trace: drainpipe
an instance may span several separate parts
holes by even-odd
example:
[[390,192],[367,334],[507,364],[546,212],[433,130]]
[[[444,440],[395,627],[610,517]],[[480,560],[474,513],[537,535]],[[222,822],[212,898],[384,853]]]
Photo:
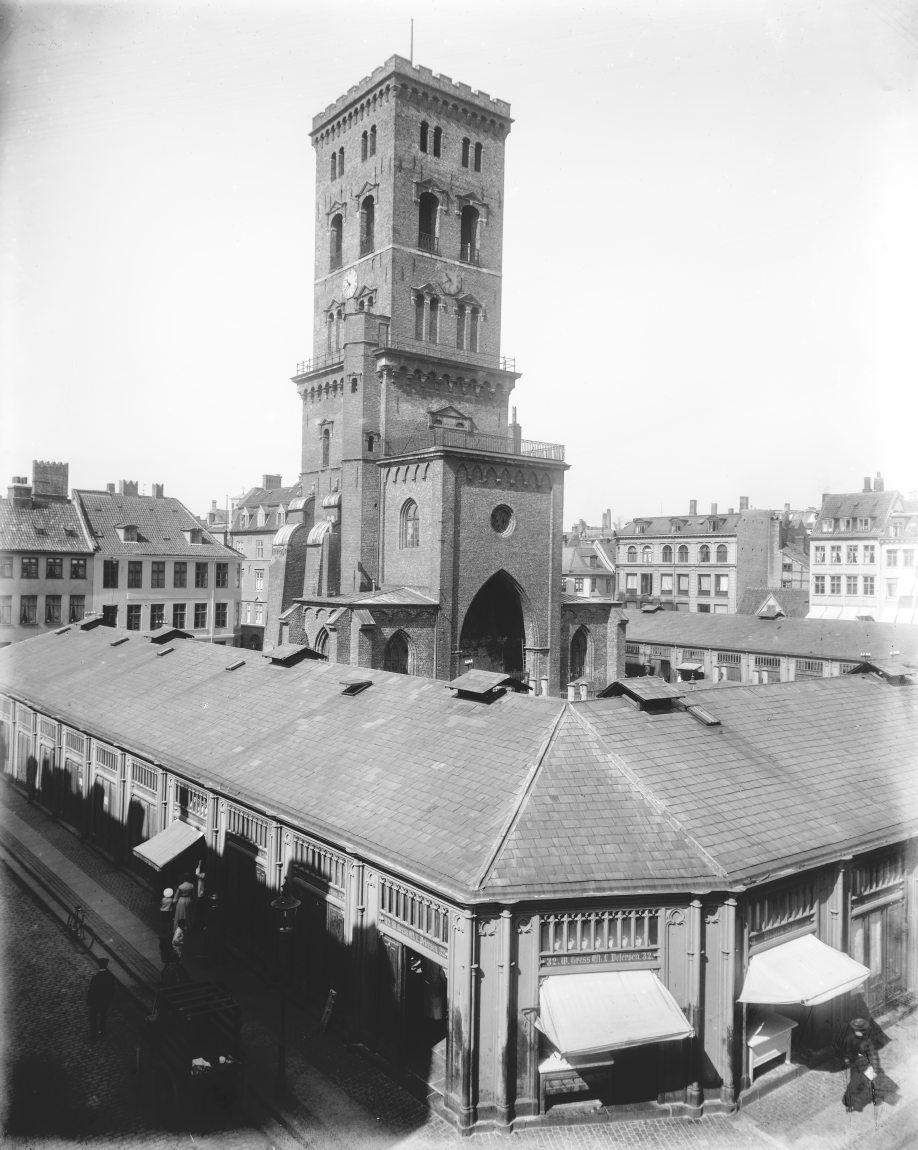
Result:
[[496,1101],[498,1120],[502,1126],[509,1127],[513,1121],[514,1111],[513,1094],[511,1083],[513,1040],[512,977],[515,964],[512,960],[512,912],[506,908],[501,911],[498,928],[498,1004],[497,1009],[498,1033]]

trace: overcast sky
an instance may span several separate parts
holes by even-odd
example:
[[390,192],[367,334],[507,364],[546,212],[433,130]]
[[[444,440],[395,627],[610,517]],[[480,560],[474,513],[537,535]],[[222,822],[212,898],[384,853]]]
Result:
[[160,483],[199,513],[277,470],[288,483],[298,478],[300,407],[290,375],[311,350],[314,155],[308,139],[311,117],[395,52],[407,55],[413,9],[416,61],[509,101],[515,122],[508,141],[502,346],[524,372],[513,397],[525,436],[567,444],[565,521],[686,510],[690,497],[726,508],[748,494],[754,507],[817,504],[822,491],[859,490],[864,475],[882,470],[889,486],[916,489],[918,202],[918,1],[904,0],[504,3],[200,3],[20,4],[3,8],[0,125],[0,484],[29,471],[32,458],[69,460],[72,486],[98,486],[124,478]]

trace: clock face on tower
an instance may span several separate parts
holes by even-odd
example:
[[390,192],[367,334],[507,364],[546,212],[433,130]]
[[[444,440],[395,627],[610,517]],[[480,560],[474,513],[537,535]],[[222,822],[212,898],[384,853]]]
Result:
[[350,268],[345,275],[343,283],[343,294],[346,299],[352,298],[356,292],[357,288],[357,273],[355,268]]

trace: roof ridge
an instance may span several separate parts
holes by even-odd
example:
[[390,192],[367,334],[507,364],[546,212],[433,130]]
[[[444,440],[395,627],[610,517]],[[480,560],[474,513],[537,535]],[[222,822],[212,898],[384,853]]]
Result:
[[527,775],[520,797],[505,821],[498,836],[496,845],[472,884],[471,890],[481,890],[497,862],[512,832],[519,820],[531,794],[549,749],[554,739],[563,718],[570,705],[565,701],[560,709],[551,729],[539,749],[533,765]]
[[629,783],[657,814],[667,822],[695,849],[718,876],[726,878],[729,872],[703,846],[668,809],[665,803],[655,795],[628,764],[621,754],[609,748],[602,737],[585,715],[576,708],[571,708],[575,716],[593,740],[599,744],[605,756],[622,774]]

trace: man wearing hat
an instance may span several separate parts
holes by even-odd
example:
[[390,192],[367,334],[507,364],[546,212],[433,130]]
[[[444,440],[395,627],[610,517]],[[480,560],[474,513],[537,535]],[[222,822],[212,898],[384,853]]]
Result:
[[168,887],[163,890],[162,902],[159,909],[160,929],[160,935],[171,937],[173,930],[174,894],[172,887]]
[[90,981],[87,999],[89,1010],[90,1032],[91,1038],[104,1035],[108,1010],[114,995],[116,984],[116,980],[108,968],[109,962],[108,957],[99,957],[98,962],[98,969],[94,974]]
[[845,1038],[843,1055],[845,1065],[850,1075],[844,1097],[846,1109],[862,1111],[868,1102],[876,1102],[876,1079],[880,1068],[875,1044],[870,1036],[871,1021],[862,1017],[856,1017],[850,1022]]

